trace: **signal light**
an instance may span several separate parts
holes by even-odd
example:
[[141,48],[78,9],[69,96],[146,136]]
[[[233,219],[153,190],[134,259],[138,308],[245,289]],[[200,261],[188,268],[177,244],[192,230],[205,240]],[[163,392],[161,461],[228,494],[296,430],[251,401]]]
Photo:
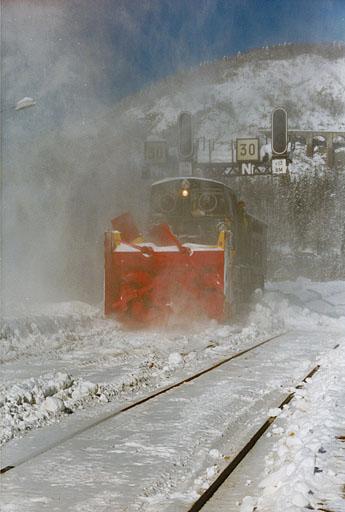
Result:
[[178,146],[179,154],[180,158],[186,160],[190,159],[193,155],[193,139],[192,120],[190,112],[181,112],[178,119]]
[[287,151],[288,139],[288,126],[287,113],[285,109],[281,107],[277,107],[272,114],[272,154],[279,156],[285,155]]

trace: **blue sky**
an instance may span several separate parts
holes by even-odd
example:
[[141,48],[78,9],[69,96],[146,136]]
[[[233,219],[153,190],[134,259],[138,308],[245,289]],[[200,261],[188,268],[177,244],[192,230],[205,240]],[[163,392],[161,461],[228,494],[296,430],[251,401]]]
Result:
[[[114,88],[124,92],[137,89],[143,84],[172,73],[179,68],[194,65],[202,61],[215,59],[252,48],[287,42],[345,41],[345,0],[97,0],[98,20],[103,32],[114,52],[126,61],[127,66],[123,66],[123,72],[113,74],[112,81]],[[78,7],[83,6],[85,16],[91,15],[94,10],[94,3],[87,0],[82,0]]]
[[[57,97],[75,95],[74,104],[78,105],[83,101],[86,106],[96,98],[103,104],[109,104],[159,79],[202,62],[216,59],[253,48],[288,42],[302,42],[345,41],[345,0],[3,0],[4,38],[7,43],[8,67],[8,101],[12,104],[15,97],[29,93],[41,98],[46,94],[48,85],[51,98],[55,89]],[[62,107],[56,101],[58,117]],[[64,104],[70,108],[71,97]]]

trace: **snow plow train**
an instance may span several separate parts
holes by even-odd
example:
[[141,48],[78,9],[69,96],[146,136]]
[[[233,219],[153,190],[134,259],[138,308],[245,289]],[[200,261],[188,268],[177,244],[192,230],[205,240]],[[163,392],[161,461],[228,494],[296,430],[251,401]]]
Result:
[[159,181],[151,185],[150,216],[148,231],[143,239],[130,214],[126,213],[112,220],[112,230],[105,233],[105,314],[115,316],[123,322],[132,326],[165,325],[171,321],[188,322],[193,319],[208,318],[224,321],[232,318],[243,310],[254,290],[263,287],[266,263],[266,225],[247,213],[243,203],[238,201],[233,191],[221,182],[197,177],[178,177]]

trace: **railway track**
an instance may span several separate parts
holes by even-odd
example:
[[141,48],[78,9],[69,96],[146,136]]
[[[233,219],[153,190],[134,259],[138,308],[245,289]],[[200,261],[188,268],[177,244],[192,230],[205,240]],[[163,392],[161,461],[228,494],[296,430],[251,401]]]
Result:
[[[256,444],[276,418],[267,418],[269,409],[288,403],[294,397],[285,390],[301,382],[308,369],[305,360],[311,361],[326,345],[333,348],[335,339],[330,340],[322,334],[293,331],[262,339],[245,350],[224,358],[206,368],[108,414],[94,418],[87,424],[72,433],[68,422],[55,426],[67,435],[43,446],[39,444],[45,433],[37,430],[34,435],[37,451],[32,444],[23,456],[3,458],[3,472],[1,476],[3,506],[17,510],[25,509],[29,512],[48,512],[53,503],[56,510],[83,509],[97,511],[106,508],[117,510],[147,510],[147,501],[152,499],[156,510],[179,512],[214,509],[212,497],[241,462],[249,460]],[[222,456],[216,460],[211,452],[215,447]],[[203,494],[191,505],[197,489]],[[319,368],[315,367],[303,379],[310,377]],[[211,468],[216,468],[213,478],[208,476]]]
[[168,392],[193,381],[209,373],[231,361],[239,358],[267,344],[278,340],[288,333],[283,332],[264,339],[245,349],[230,356],[223,358],[215,363],[177,382],[165,387],[161,388],[154,392],[115,411],[105,415],[99,416],[85,426],[74,431],[69,435],[64,436],[57,441],[50,444],[41,449],[35,450],[30,456],[19,459],[14,463],[8,463],[0,468],[0,476],[36,458],[54,448],[95,427],[100,425],[105,422],[152,400]]

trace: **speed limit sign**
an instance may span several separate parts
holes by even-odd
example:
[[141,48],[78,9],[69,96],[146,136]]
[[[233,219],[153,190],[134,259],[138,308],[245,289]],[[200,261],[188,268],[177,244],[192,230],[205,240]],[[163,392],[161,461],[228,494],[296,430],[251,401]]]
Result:
[[259,160],[259,139],[255,138],[241,138],[236,140],[236,154],[238,162],[251,162]]

